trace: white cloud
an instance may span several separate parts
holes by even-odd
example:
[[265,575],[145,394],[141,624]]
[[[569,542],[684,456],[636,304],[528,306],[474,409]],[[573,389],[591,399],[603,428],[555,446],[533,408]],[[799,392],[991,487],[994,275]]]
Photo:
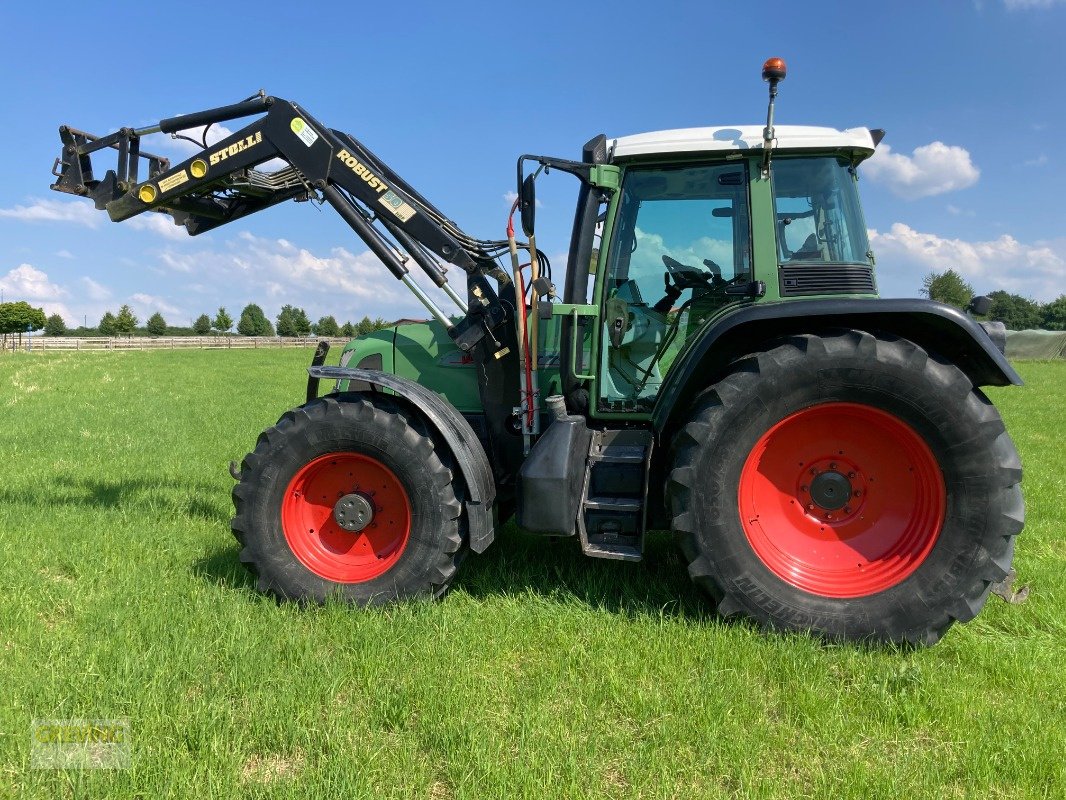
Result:
[[9,299],[32,301],[54,300],[69,294],[64,288],[50,281],[47,274],[25,262],[11,270],[0,279],[0,285]]
[[[28,222],[57,222],[77,224],[95,228],[108,217],[97,210],[93,204],[84,199],[68,200],[56,200],[30,197],[29,204],[4,209],[0,207],[0,216]],[[127,221],[129,226],[134,229],[149,231],[171,239],[186,239],[188,235],[184,227],[173,224],[173,219],[168,215],[152,212],[146,212]],[[68,250],[61,250],[55,255],[66,258],[75,258]]]
[[1037,167],[1046,165],[1049,160],[1048,156],[1044,153],[1042,153],[1031,159],[1025,160],[1023,163],[1024,166],[1035,166]]
[[145,212],[126,221],[131,228],[152,232],[169,239],[184,240],[190,237],[184,225],[176,225],[171,215],[155,212]]
[[[398,282],[370,252],[353,253],[342,247],[333,248],[326,253],[316,253],[280,238],[272,239],[242,232],[219,250],[180,251],[168,250],[158,255],[160,265],[165,271],[186,276],[185,286],[200,295],[203,303],[215,305],[224,304],[234,313],[246,303],[269,300],[276,309],[288,303],[305,307],[311,316],[330,313],[339,318],[358,318],[364,315],[389,317],[426,316],[424,307]],[[412,275],[447,314],[456,311],[454,304],[427,281],[418,277],[419,270],[412,265]],[[452,268],[449,274],[454,285],[463,281],[462,271]]]
[[961,208],[951,204],[947,204],[946,209],[950,214],[957,216],[975,217],[975,212],[971,210]]
[[961,147],[935,141],[929,144],[917,147],[910,156],[892,152],[890,146],[882,144],[862,167],[863,174],[876,182],[885,184],[893,193],[906,199],[916,199],[958,190],[974,185],[980,177],[980,171],[972,162],[969,152]]
[[48,316],[58,313],[63,317],[67,324],[73,324],[75,317],[60,299],[68,296],[69,292],[63,287],[50,281],[47,274],[29,264],[23,263],[0,278],[0,286],[7,301],[27,301],[31,306],[41,307]]
[[184,311],[168,302],[164,298],[144,293],[136,293],[130,296],[131,304],[144,321],[157,311],[174,316],[184,317]]
[[0,216],[30,222],[67,222],[95,228],[105,217],[96,210],[93,204],[84,199],[68,200],[58,200],[38,198],[29,198],[29,205],[18,205],[12,208],[0,208]]
[[65,249],[61,249],[55,253],[56,256],[61,258],[68,259],[74,259],[75,257],[69,250]]
[[[954,269],[967,278],[980,294],[999,289],[1045,301],[1055,298],[1066,290],[1066,241],[1023,243],[1006,234],[992,240],[972,242],[960,239],[943,238],[934,234],[917,231],[903,223],[894,223],[887,232],[870,231],[870,239],[877,256],[879,281],[882,285],[882,293],[888,295],[884,288],[890,287],[893,294],[916,294],[922,277],[930,271],[941,272],[949,268]],[[905,286],[913,286],[909,292]]]
[[1004,0],[1004,6],[1010,11],[1037,9],[1044,9],[1066,4],[1066,0]]
[[112,294],[111,290],[87,276],[83,276],[80,281],[84,287],[85,294],[92,300],[101,301],[111,298]]

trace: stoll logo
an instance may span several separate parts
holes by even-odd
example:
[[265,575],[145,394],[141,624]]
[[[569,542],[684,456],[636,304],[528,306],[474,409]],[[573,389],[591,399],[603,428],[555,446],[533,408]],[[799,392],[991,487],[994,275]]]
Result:
[[31,723],[31,767],[38,769],[124,769],[129,767],[130,753],[128,719],[37,719]]

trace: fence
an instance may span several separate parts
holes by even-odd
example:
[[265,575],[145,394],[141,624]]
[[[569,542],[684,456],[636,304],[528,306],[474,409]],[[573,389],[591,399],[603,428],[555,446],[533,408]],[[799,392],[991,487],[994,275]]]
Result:
[[[222,336],[152,337],[95,337],[87,338],[71,337],[23,336],[21,346],[14,336],[9,335],[4,349],[10,351],[17,349],[37,351],[114,351],[168,349],[229,349],[252,348],[313,347],[320,339],[312,338]],[[1028,330],[1007,332],[1007,356],[1012,359],[1066,359],[1066,332]],[[348,338],[328,338],[331,345],[347,344]]]
[[[168,349],[239,349],[293,347],[314,347],[320,339],[311,337],[296,338],[280,337],[207,336],[165,337],[57,337],[37,336],[31,337],[24,335],[20,346],[14,337],[9,336],[4,350],[41,351],[117,351]],[[346,338],[327,338],[331,345],[345,344],[350,340]]]

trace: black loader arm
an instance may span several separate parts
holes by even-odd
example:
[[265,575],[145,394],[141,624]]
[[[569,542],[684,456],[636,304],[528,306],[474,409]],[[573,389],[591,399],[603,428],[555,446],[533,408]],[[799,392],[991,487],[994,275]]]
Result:
[[[54,190],[86,197],[117,222],[145,213],[165,213],[194,236],[289,200],[327,201],[395,277],[402,281],[446,328],[463,351],[469,351],[486,336],[498,352],[506,345],[495,333],[509,317],[483,279],[492,275],[504,290],[511,282],[493,258],[506,249],[506,241],[479,240],[468,235],[350,134],[328,128],[294,102],[261,94],[239,103],[161,120],[157,125],[139,129],[123,128],[102,138],[67,126],[61,126],[62,153],[53,166]],[[256,117],[250,124],[208,147],[197,153],[176,164],[140,149],[141,137],[155,132],[174,133],[243,117]],[[460,307],[464,317],[457,322],[439,309],[407,274],[412,259]],[[478,287],[457,293],[446,280],[447,264],[459,266]],[[117,152],[117,165],[101,173],[92,158],[104,151]]]
[[[308,199],[318,191],[362,237],[375,216],[388,228],[402,231],[444,260],[471,272],[477,271],[476,257],[455,237],[459,230],[394,174],[388,180],[375,157],[350,136],[327,128],[292,102],[275,97],[263,97],[221,108],[162,120],[158,126],[142,129],[125,128],[100,138],[66,126],[59,128],[64,150],[56,163],[54,190],[89,197],[116,222],[147,212],[167,213],[194,236],[289,199]],[[147,133],[176,131],[255,114],[264,115],[230,136],[173,166],[167,159],[139,151],[140,137]],[[118,166],[97,178],[91,156],[108,148],[118,150]],[[275,158],[287,162],[284,168],[269,172],[255,168]],[[407,272],[392,252],[382,261],[394,272]],[[380,247],[367,241],[376,254]],[[145,175],[139,168],[147,160]]]

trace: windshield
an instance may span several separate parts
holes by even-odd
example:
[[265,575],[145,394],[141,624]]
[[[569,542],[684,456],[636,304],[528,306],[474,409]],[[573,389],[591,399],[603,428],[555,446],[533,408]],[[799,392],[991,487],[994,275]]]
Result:
[[807,158],[780,158],[773,161],[773,183],[777,228],[778,253],[781,264],[803,262],[869,264],[867,235],[859,204],[854,170],[846,160],[824,156]]

